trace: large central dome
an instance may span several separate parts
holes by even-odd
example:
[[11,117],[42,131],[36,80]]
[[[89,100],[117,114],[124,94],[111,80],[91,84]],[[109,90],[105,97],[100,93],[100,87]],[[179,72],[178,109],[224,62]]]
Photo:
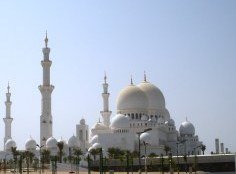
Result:
[[151,110],[161,109],[165,109],[165,100],[163,95],[159,88],[158,88],[154,85],[146,81],[145,81],[141,83],[137,86],[147,95],[148,101],[148,109]]
[[123,89],[118,96],[117,101],[117,112],[123,111],[134,110],[146,110],[148,106],[148,100],[146,94],[138,87],[132,84]]

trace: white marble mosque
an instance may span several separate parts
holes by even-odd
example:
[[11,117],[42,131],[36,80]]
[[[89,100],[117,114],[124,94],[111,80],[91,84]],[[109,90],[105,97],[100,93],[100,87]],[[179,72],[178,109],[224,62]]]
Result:
[[[135,151],[139,150],[139,134],[140,136],[141,154],[144,154],[144,141],[148,148],[148,153],[165,154],[164,149],[167,145],[172,150],[170,151],[173,155],[180,154],[201,154],[201,148],[202,142],[200,141],[195,133],[194,125],[186,119],[177,130],[175,122],[166,108],[164,96],[159,88],[147,80],[145,72],[143,81],[136,85],[133,82],[132,77],[130,84],[120,91],[116,103],[117,104],[116,113],[113,117],[112,113],[109,109],[109,97],[108,84],[106,74],[104,78],[102,97],[103,101],[103,109],[100,113],[102,117],[90,130],[83,117],[80,122],[76,127],[76,134],[69,138],[68,143],[65,139],[61,138],[57,140],[53,136],[53,117],[51,113],[51,97],[54,87],[50,82],[50,66],[53,64],[49,57],[50,49],[48,46],[48,39],[46,34],[45,43],[45,48],[42,49],[44,57],[41,63],[43,70],[43,81],[39,88],[42,95],[41,113],[40,120],[40,144],[37,144],[35,140],[31,137],[25,142],[25,149],[34,153],[37,157],[39,153],[37,146],[42,146],[42,148],[47,148],[53,154],[57,153],[58,150],[57,145],[58,142],[63,142],[65,155],[69,153],[69,148],[80,148],[85,153],[94,148],[102,147],[105,151],[112,146],[126,150]],[[6,116],[3,118],[5,125],[4,150],[0,152],[0,158],[10,158],[11,148],[13,147],[17,147],[17,143],[12,139],[11,130],[11,124],[13,120],[11,116],[11,99],[10,87],[8,83],[6,98]]]

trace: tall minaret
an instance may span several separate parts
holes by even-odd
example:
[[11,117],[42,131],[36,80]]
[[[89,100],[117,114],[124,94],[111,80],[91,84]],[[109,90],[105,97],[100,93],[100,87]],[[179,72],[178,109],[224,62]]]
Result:
[[50,67],[52,63],[51,59],[50,61],[49,58],[50,49],[48,46],[48,41],[47,34],[46,32],[45,43],[45,48],[42,49],[43,55],[44,55],[44,59],[41,62],[41,64],[43,68],[43,84],[39,86],[39,90],[40,90],[42,96],[41,105],[40,127],[40,145],[46,145],[46,140],[52,136],[52,129],[53,121],[52,123],[51,104],[51,94],[54,88],[54,86],[50,84]]
[[11,93],[9,92],[10,88],[9,84],[8,82],[6,97],[6,103],[5,101],[6,109],[6,116],[7,117],[3,118],[5,125],[5,132],[4,143],[4,147],[5,149],[5,144],[8,139],[11,139],[11,124],[13,120],[13,118],[11,118],[11,108],[12,102],[10,101]]
[[108,84],[106,80],[107,80],[106,73],[104,76],[103,91],[102,95],[103,99],[103,111],[100,112],[103,118],[103,124],[108,127],[110,126],[110,117],[112,112],[110,111],[109,110],[109,96],[110,94],[108,92]]

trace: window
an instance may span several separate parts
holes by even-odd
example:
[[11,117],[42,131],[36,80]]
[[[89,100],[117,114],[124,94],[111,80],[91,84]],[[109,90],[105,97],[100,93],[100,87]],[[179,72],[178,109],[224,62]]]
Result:
[[79,140],[83,140],[83,131],[81,130],[79,130]]

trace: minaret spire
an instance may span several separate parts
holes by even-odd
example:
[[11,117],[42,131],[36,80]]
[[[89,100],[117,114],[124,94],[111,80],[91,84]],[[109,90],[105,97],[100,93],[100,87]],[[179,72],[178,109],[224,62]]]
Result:
[[103,111],[100,112],[103,118],[103,124],[108,127],[109,127],[110,123],[110,117],[112,112],[110,111],[109,110],[109,95],[110,95],[108,91],[108,86],[109,86],[107,82],[107,79],[106,72],[104,76],[103,91],[102,95],[103,99]]
[[8,83],[7,90],[9,94],[10,87],[9,84],[9,80]]
[[131,79],[130,84],[133,85],[133,78],[131,74]]
[[46,29],[46,34],[45,38],[44,42],[45,40],[45,46],[47,49],[48,43],[47,31]]
[[7,117],[3,118],[5,125],[5,130],[4,145],[4,150],[5,148],[5,144],[7,140],[12,138],[11,135],[11,124],[13,120],[13,118],[11,118],[11,107],[12,103],[10,99],[11,95],[10,90],[9,81],[8,83],[6,97],[5,106],[6,104],[6,116]]
[[144,82],[147,82],[146,73],[144,70]]
[[42,85],[39,86],[39,90],[40,90],[42,97],[41,104],[42,108],[41,106],[40,126],[40,145],[46,145],[46,140],[51,137],[52,137],[52,129],[53,121],[52,123],[51,105],[51,94],[54,88],[54,87],[50,82],[50,69],[52,62],[49,58],[50,50],[50,49],[48,46],[48,41],[47,30],[46,32],[46,36],[44,40],[45,42],[45,48],[42,49],[44,57],[42,61],[41,60],[41,64],[43,68],[43,80]]

